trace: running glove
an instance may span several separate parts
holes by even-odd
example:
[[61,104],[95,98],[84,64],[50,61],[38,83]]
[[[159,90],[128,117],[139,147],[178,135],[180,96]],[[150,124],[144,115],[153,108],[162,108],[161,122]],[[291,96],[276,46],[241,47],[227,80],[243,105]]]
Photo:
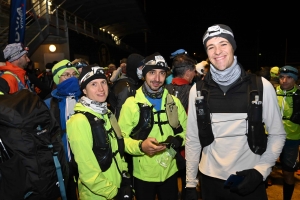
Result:
[[230,189],[230,191],[234,192],[243,196],[248,194],[252,192],[261,184],[263,180],[263,176],[255,169],[249,169],[237,172],[236,173],[237,175],[245,177],[243,181],[237,186]]
[[198,200],[197,192],[196,188],[186,188],[186,195],[185,200]]
[[168,136],[168,137],[165,142],[170,144],[170,146],[174,149],[175,149],[179,148],[182,144],[183,140],[182,138],[178,136],[176,137],[172,136]]

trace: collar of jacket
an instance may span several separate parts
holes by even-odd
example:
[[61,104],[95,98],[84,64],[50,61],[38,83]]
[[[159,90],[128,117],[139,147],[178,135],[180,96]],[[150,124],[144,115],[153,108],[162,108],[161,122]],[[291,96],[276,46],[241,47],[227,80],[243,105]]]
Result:
[[172,84],[175,85],[186,85],[190,83],[185,79],[178,77],[176,77],[172,79]]
[[[286,94],[290,94],[290,95],[297,92],[297,90],[298,90],[296,86],[295,85],[292,89],[288,90],[285,91],[286,93]],[[281,85],[277,86],[276,93],[279,94],[285,94],[284,91],[284,90],[282,90],[280,86]]]

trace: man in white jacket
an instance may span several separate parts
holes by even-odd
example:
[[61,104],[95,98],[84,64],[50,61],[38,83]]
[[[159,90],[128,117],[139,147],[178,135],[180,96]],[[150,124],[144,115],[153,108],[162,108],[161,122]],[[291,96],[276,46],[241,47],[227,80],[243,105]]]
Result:
[[[233,33],[230,27],[222,24],[218,24],[208,28],[203,37],[203,43],[210,62],[210,70],[204,79],[194,84],[190,91],[186,141],[186,163],[187,173],[186,186],[187,190],[186,200],[198,200],[196,189],[198,182],[197,176],[199,171],[202,196],[203,200],[218,199],[226,200],[241,199],[256,199],[265,200],[267,197],[264,181],[271,171],[271,168],[275,163],[282,150],[285,140],[286,134],[284,130],[274,88],[266,79],[257,77],[246,73],[234,54],[236,48],[236,44]],[[231,174],[238,175],[242,180],[239,184],[233,185],[234,181],[230,181],[228,186],[224,186],[225,182]],[[257,92],[256,101],[250,92],[255,80],[259,80],[257,84],[257,89],[261,85],[262,93]],[[198,93],[199,98],[202,103],[196,105],[195,100],[197,96],[197,91],[202,91],[204,98]],[[263,126],[268,133],[268,138],[264,133]],[[260,109],[260,113],[253,113]]]

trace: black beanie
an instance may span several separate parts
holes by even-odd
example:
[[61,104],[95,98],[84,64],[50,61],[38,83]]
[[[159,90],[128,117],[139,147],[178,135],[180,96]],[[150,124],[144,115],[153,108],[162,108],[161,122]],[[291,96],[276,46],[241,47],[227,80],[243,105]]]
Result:
[[215,37],[222,37],[228,40],[229,42],[232,46],[235,52],[237,46],[236,45],[236,41],[235,43],[233,32],[229,26],[222,24],[216,24],[214,25],[209,27],[205,33],[204,32],[203,38],[203,42],[205,51],[207,51],[206,46],[207,41],[212,38]]
[[104,69],[103,67],[99,67],[99,65],[97,64],[92,64],[94,65],[89,65],[85,67],[82,68],[82,72],[80,73],[79,80],[80,87],[81,89],[85,89],[87,84],[91,81],[95,79],[106,79],[107,81],[107,78],[105,74]]
[[143,65],[142,60],[143,62],[144,57],[143,56],[139,54],[133,53],[134,54],[130,54],[127,59],[126,72],[127,77],[133,78],[132,79],[136,82],[140,81],[137,75],[137,68]]
[[169,68],[165,60],[160,54],[160,53],[157,52],[153,54],[146,57],[144,61],[144,67],[142,71],[144,77],[145,77],[147,73],[153,69],[162,69],[168,72]]

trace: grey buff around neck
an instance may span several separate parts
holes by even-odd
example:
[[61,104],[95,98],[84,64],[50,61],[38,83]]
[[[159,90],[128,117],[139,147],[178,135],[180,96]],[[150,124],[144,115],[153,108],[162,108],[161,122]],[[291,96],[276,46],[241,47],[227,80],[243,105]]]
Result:
[[211,64],[210,65],[210,70],[212,77],[212,78],[217,84],[225,86],[231,85],[233,83],[240,77],[241,73],[241,69],[237,62],[236,56],[235,55],[233,64],[228,68],[222,71],[218,70]]

